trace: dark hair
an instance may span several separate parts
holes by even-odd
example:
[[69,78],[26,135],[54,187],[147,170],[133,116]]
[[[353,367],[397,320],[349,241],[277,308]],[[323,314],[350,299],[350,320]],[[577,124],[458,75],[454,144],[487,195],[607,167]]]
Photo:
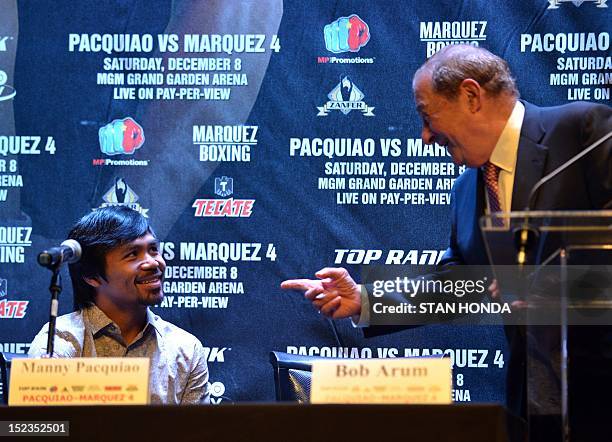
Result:
[[143,236],[148,233],[155,235],[146,218],[139,213],[125,206],[109,206],[94,211],[81,218],[72,228],[67,238],[76,240],[81,245],[82,251],[81,259],[76,263],[70,264],[69,268],[74,294],[74,309],[81,309],[93,304],[95,297],[95,289],[83,279],[99,276],[105,278],[105,264],[106,254],[111,250]]
[[450,45],[443,48],[427,60],[417,72],[424,70],[431,74],[431,83],[434,91],[448,98],[456,98],[461,81],[470,78],[477,81],[482,88],[493,96],[497,96],[506,93],[518,98],[519,94],[514,78],[506,61],[494,54],[483,48],[463,44],[461,45]]

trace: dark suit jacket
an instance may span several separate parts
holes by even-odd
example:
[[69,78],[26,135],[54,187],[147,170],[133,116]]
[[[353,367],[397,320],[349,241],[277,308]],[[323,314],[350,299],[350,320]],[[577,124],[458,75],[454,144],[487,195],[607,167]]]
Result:
[[[539,107],[523,101],[525,113],[519,142],[512,199],[512,211],[523,210],[527,205],[530,191],[538,180],[573,157],[612,129],[612,108],[592,103],[578,102],[555,107]],[[548,210],[577,210],[600,209],[609,206],[612,201],[612,139],[604,144],[540,189],[531,209]],[[451,265],[489,265],[478,219],[484,214],[484,184],[480,169],[468,169],[455,181],[451,198],[452,227],[448,249],[439,263],[441,272],[446,272]],[[511,354],[508,370],[507,402],[509,408],[518,414],[524,415],[523,381],[524,377],[524,333],[517,327],[506,327]],[[365,336],[374,336],[405,329],[405,326],[377,326],[364,329]]]
[[[555,107],[541,108],[525,102],[525,114],[520,137],[512,199],[512,211],[524,210],[527,205],[530,191],[538,180],[580,152],[612,129],[612,107],[580,102]],[[608,141],[540,189],[531,209],[550,210],[578,210],[601,209],[612,202],[612,139]],[[484,213],[484,186],[481,170],[468,168],[456,181],[452,193],[452,224],[450,244],[439,265],[455,264],[484,265],[489,264],[479,226],[479,219]]]
[[[576,103],[550,108],[541,108],[525,103],[526,110],[519,147],[512,202],[512,211],[522,210],[527,206],[530,191],[539,179],[564,163],[612,129],[612,109],[606,106],[587,103]],[[612,139],[606,142],[579,162],[561,173],[558,177],[541,187],[530,209],[551,210],[579,210],[602,209],[612,201]],[[506,327],[511,356],[509,361],[507,383],[507,404],[510,409],[521,415],[526,413],[525,381],[526,377],[525,342],[525,329],[517,327]],[[584,346],[603,333],[601,329],[588,330],[575,328],[570,335],[570,347]],[[541,338],[553,330],[531,328],[531,339]],[[546,379],[532,379],[539,372],[547,373],[545,368],[535,369],[531,366],[531,382],[547,383]],[[549,370],[550,377],[554,377],[554,370]],[[482,241],[482,236],[477,234],[478,241]],[[482,250],[480,245],[474,249]],[[554,396],[552,391],[547,395]]]

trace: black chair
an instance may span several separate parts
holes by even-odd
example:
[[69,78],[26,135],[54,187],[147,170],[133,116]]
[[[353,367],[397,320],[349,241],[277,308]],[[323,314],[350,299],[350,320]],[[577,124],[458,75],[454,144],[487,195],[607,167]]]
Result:
[[327,359],[325,358],[304,356],[272,351],[270,354],[270,362],[274,370],[275,389],[277,401],[291,401],[301,403],[309,403],[310,399],[311,377],[312,361],[318,359]]
[[11,363],[13,359],[18,358],[25,358],[29,356],[26,354],[20,354],[16,353],[0,352],[0,380],[2,387],[0,394],[0,404],[8,404],[9,392],[9,384]]
[[[310,356],[304,356],[273,351],[270,354],[270,362],[274,370],[276,401],[291,401],[301,403],[310,403],[311,379],[312,363],[314,360],[327,359],[332,359],[336,360],[339,358],[330,358]],[[426,358],[442,358],[444,355],[433,355]]]

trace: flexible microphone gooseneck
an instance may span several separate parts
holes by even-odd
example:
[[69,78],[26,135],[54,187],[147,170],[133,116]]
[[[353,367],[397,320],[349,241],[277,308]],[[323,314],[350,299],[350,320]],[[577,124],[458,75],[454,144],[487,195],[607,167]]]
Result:
[[[539,231],[529,223],[529,213],[532,208],[534,202],[537,194],[540,188],[602,144],[607,140],[612,137],[612,130],[578,154],[536,182],[529,195],[527,206],[524,210],[526,214],[522,225],[514,231],[515,239],[515,244],[518,251],[517,256],[517,262],[519,266],[523,266],[526,262],[528,254],[535,244],[539,235]],[[606,206],[610,204],[609,201]]]

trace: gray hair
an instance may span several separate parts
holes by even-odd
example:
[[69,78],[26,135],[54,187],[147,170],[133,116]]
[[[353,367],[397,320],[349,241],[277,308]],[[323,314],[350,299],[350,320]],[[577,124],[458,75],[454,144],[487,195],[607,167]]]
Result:
[[469,45],[462,44],[460,45],[451,45],[444,47],[426,61],[418,70],[417,74],[425,71],[431,74],[432,87],[434,91],[448,98],[456,98],[459,88],[462,81],[469,78],[477,81],[482,88],[494,97],[503,94],[509,94],[516,98],[520,96],[514,79],[506,61],[485,49]]

